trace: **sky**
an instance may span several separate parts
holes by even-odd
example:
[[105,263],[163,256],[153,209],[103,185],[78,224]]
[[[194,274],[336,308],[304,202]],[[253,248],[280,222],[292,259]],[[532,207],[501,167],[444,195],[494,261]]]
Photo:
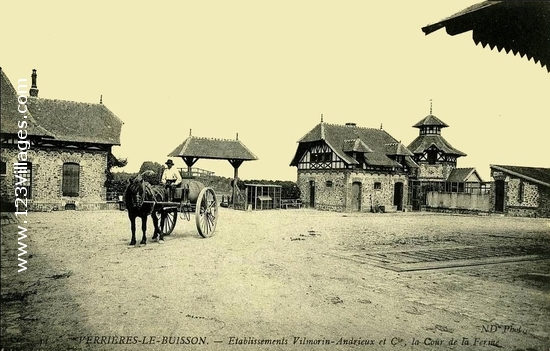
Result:
[[[123,171],[136,172],[144,161],[165,162],[169,153],[189,136],[229,139],[237,138],[260,159],[243,163],[239,170],[240,179],[296,180],[297,168],[289,166],[297,147],[297,141],[323,119],[325,123],[340,124],[353,122],[362,127],[382,128],[407,147],[419,133],[414,124],[432,112],[451,127],[442,130],[442,135],[451,145],[468,155],[458,159],[458,167],[475,167],[484,180],[491,181],[489,164],[550,167],[548,134],[550,75],[545,69],[526,58],[475,45],[469,32],[455,36],[448,36],[444,29],[426,36],[421,29],[478,2],[474,0],[417,0],[373,1],[280,0],[184,1],[46,1],[8,2],[1,7],[0,66],[12,82],[29,77],[36,68],[39,97],[97,103],[102,95],[104,105],[123,121],[121,145],[113,148],[115,156],[129,160]],[[221,176],[233,177],[233,167],[226,160],[199,160],[194,167],[210,170]],[[177,167],[186,167],[182,159],[173,159]]]

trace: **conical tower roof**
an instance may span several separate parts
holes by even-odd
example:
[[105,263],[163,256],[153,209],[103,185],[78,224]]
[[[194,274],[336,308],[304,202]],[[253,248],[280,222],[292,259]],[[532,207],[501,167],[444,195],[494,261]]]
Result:
[[426,126],[437,126],[441,128],[448,127],[450,126],[448,125],[442,121],[437,117],[434,115],[430,114],[415,124],[413,127],[418,128],[420,128]]

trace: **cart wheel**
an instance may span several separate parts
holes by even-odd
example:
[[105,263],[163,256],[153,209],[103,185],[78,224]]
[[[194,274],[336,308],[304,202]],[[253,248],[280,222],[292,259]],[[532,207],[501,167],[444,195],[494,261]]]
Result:
[[218,206],[218,202],[214,190],[208,187],[204,187],[200,192],[197,200],[195,212],[196,216],[196,223],[197,229],[200,235],[205,238],[209,237],[213,235],[217,224]]
[[167,236],[171,234],[175,227],[177,220],[177,209],[169,209],[171,210],[160,211],[156,213],[159,223],[160,226],[161,224],[161,217],[163,213],[165,217],[164,223],[160,229],[162,231],[163,235]]

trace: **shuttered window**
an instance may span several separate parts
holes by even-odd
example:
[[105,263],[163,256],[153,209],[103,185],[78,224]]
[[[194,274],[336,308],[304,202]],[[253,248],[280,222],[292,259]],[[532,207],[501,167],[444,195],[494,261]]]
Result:
[[62,188],[63,196],[75,197],[79,196],[79,188],[80,168],[79,164],[75,163],[63,163],[63,175]]

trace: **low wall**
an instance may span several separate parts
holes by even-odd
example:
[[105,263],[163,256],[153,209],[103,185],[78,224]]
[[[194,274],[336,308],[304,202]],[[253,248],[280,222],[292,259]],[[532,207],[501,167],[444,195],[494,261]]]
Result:
[[46,212],[53,211],[74,210],[81,211],[104,210],[120,210],[120,203],[116,201],[98,202],[91,203],[87,202],[76,202],[52,202],[48,203],[44,202],[29,202],[29,211],[34,212]]
[[451,193],[428,192],[426,196],[427,207],[446,209],[460,209],[489,212],[491,208],[490,194]]

